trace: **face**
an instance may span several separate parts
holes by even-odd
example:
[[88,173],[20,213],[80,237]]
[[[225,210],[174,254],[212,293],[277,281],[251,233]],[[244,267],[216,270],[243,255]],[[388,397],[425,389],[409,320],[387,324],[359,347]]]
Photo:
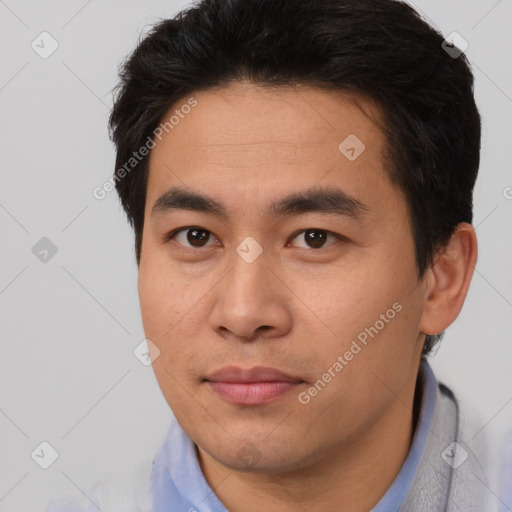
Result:
[[[404,197],[387,180],[383,158],[384,138],[374,120],[380,120],[378,108],[368,100],[351,101],[346,95],[303,86],[295,88],[266,88],[238,82],[225,88],[193,94],[196,103],[158,140],[151,152],[139,277],[139,291],[143,323],[159,385],[177,420],[202,453],[229,468],[256,471],[277,471],[306,467],[355,444],[396,411],[396,397],[413,391],[424,335],[418,330],[425,300],[425,287],[417,281],[413,241]],[[187,97],[165,117],[187,103]]]

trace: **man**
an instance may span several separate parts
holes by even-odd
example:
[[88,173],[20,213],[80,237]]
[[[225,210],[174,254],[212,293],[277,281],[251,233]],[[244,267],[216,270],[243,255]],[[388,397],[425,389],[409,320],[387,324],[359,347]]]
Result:
[[101,510],[277,512],[334,510],[356,512],[494,510],[496,499],[479,450],[471,441],[471,425],[453,392],[437,382],[426,357],[462,309],[477,259],[477,242],[472,223],[472,194],[479,166],[480,118],[473,96],[473,77],[466,58],[406,4],[395,0],[204,0],[172,19],[158,23],[124,64],[110,125],[118,154],[113,180],[134,231],[142,319],[155,374],[175,418],[160,452],[136,481],[142,490],[132,493],[98,486],[92,494]]

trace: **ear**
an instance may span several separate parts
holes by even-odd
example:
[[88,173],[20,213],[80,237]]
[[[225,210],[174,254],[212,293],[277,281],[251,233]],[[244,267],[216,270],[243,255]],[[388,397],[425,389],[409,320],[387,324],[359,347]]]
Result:
[[477,242],[475,230],[471,224],[465,223],[460,223],[446,246],[437,253],[434,264],[428,272],[426,279],[425,303],[419,327],[420,332],[429,335],[439,334],[455,321],[461,310],[467,294],[473,274],[477,259]]

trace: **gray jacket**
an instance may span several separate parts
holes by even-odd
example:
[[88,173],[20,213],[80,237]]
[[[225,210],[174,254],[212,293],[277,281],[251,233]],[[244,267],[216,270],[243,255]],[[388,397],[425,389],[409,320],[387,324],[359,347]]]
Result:
[[496,488],[488,475],[488,462],[485,455],[487,449],[484,438],[478,443],[474,442],[469,422],[461,413],[459,403],[450,389],[442,384],[438,384],[436,402],[430,434],[411,488],[405,501],[398,512],[496,512],[498,501],[492,490]]

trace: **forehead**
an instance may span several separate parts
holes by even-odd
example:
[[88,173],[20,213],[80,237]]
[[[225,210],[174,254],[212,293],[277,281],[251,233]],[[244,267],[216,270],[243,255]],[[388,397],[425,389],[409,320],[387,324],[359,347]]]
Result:
[[[165,132],[150,153],[148,191],[146,208],[150,209],[162,194],[173,185],[186,186],[198,192],[211,193],[222,202],[238,203],[242,208],[247,199],[276,199],[285,192],[299,192],[317,186],[338,186],[365,204],[372,204],[374,209],[397,200],[397,191],[388,182],[383,155],[385,140],[378,124],[382,123],[379,108],[367,98],[310,87],[264,87],[242,82],[219,89],[202,91],[191,95],[198,104],[192,109],[182,109],[179,121]],[[163,118],[163,123],[188,102],[189,97],[177,102]]]
[[[178,124],[172,127],[171,131],[174,137],[166,137],[166,143],[187,148],[207,147],[210,151],[239,148],[250,152],[250,145],[265,146],[296,152],[298,144],[306,150],[325,144],[329,139],[344,139],[347,135],[356,133],[373,145],[384,143],[377,123],[381,123],[379,107],[370,99],[353,94],[301,85],[293,86],[263,86],[245,82],[235,82],[226,87],[198,92],[192,95],[198,104],[192,111],[178,119],[174,116]],[[164,118],[164,122],[187,102],[187,97],[175,103]]]

